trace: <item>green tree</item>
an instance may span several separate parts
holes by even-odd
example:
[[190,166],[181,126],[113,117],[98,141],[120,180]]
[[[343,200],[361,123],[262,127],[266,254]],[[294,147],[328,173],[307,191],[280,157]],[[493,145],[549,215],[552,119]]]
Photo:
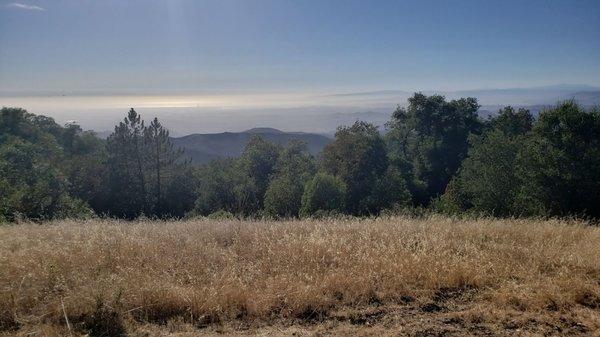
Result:
[[[166,196],[168,191],[170,199],[174,198],[184,205],[191,205],[190,197],[194,196],[193,188],[182,188],[180,194],[176,193],[174,186],[184,187],[181,180],[190,175],[185,172],[189,170],[188,162],[182,159],[182,151],[174,148],[167,131],[156,118],[147,127],[135,110],[131,109],[124,121],[115,127],[114,133],[110,135],[107,141],[110,198],[113,202],[109,206],[110,213],[127,218],[134,218],[143,213],[147,215],[160,217],[181,215],[183,210],[175,211],[167,207]],[[171,199],[168,204],[173,204]]]
[[[175,177],[182,178],[181,172],[186,170],[188,165],[187,161],[182,160],[183,150],[174,148],[169,136],[169,132],[161,125],[156,117],[150,124],[150,125],[144,129],[144,154],[146,157],[144,161],[148,166],[149,188],[149,195],[147,199],[150,204],[149,208],[153,214],[159,216],[172,215],[170,210],[165,205],[165,195],[170,186],[174,181]],[[171,188],[169,193],[174,195],[175,191]],[[179,200],[182,196],[171,195]],[[188,189],[183,189],[186,193],[190,193]],[[178,188],[183,188],[180,183]]]
[[85,203],[69,194],[68,170],[65,164],[69,154],[65,150],[63,135],[66,131],[50,118],[42,116],[36,116],[18,108],[1,108],[0,113],[0,219],[7,221],[12,221],[22,217],[34,220],[40,220],[57,218],[69,216],[89,216],[91,212]]
[[63,144],[67,155],[61,164],[69,182],[69,194],[84,201],[97,213],[101,214],[108,213],[107,205],[108,201],[108,176],[106,142],[97,137],[95,133],[90,131],[82,131],[80,127],[76,125],[70,125],[65,129]]
[[517,175],[522,182],[518,197],[519,206],[526,214],[563,215],[575,214],[596,217],[600,217],[600,156],[600,109],[596,108],[590,111],[586,111],[573,101],[567,101],[553,108],[543,111],[534,125],[532,134],[519,154],[517,161]]
[[315,174],[316,168],[315,160],[308,150],[306,143],[298,140],[292,140],[281,150],[274,168],[274,175],[281,176],[288,175],[298,177],[303,180]]
[[169,176],[169,182],[162,191],[163,198],[161,204],[161,212],[158,216],[167,217],[173,217],[180,218],[184,216],[194,208],[197,196],[196,191],[197,181],[192,169],[193,168],[185,166],[173,171]]
[[25,110],[20,108],[11,108],[3,107],[0,111],[0,142],[4,142],[11,138],[20,138],[28,141],[35,142],[41,138],[44,134],[40,127],[37,126],[35,122],[35,115],[29,113]]
[[110,198],[112,202],[109,207],[111,214],[131,219],[148,212],[147,191],[145,172],[146,163],[144,161],[144,133],[145,127],[144,122],[134,109],[130,109],[126,118],[115,127],[114,131],[107,140]]
[[340,178],[347,187],[346,207],[348,212],[352,214],[366,214],[377,213],[381,209],[381,205],[375,205],[368,200],[373,198],[373,193],[377,193],[376,188],[379,178],[385,174],[388,168],[388,161],[385,144],[376,127],[371,124],[358,121],[352,126],[339,128],[335,135],[335,141],[325,147],[322,157],[322,166],[325,172]]
[[290,175],[285,175],[275,178],[271,181],[265,195],[264,202],[264,209],[267,214],[279,217],[293,217],[298,216],[300,210],[303,191],[304,187],[300,180]]
[[489,123],[492,129],[501,131],[507,135],[523,135],[532,130],[534,120],[533,116],[528,109],[520,108],[516,111],[511,106],[507,106],[499,111],[497,116],[492,118]]
[[264,208],[267,213],[273,216],[286,217],[298,216],[301,205],[301,201],[305,183],[313,176],[316,168],[315,162],[313,157],[309,152],[305,143],[298,141],[291,141],[281,152],[275,166],[273,177],[265,194],[264,201]]
[[319,211],[332,212],[343,212],[345,208],[346,187],[341,179],[325,173],[317,173],[313,178],[306,183],[302,197],[300,215],[307,216],[314,214]]
[[65,175],[52,161],[48,160],[46,148],[18,138],[0,144],[0,220],[13,221],[21,217],[33,220],[43,220],[66,217],[91,216],[91,211],[81,200],[71,197],[68,192],[68,182]]
[[236,202],[236,197],[234,192],[237,181],[236,175],[240,174],[236,170],[235,159],[222,159],[215,160],[197,169],[195,173],[198,182],[197,189],[197,197],[195,204],[194,212],[200,215],[207,215],[219,210],[222,210],[234,213],[238,210],[234,209]]
[[477,111],[479,107],[476,98],[464,98],[447,102],[444,97],[439,95],[427,96],[416,92],[413,97],[409,98],[407,109],[399,107],[393,113],[391,121],[387,124],[389,131],[386,136],[391,161],[404,176],[416,204],[426,205],[445,190],[447,184],[458,169],[468,150],[468,135],[481,133],[482,123],[478,120]]
[[411,196],[404,178],[396,168],[390,165],[384,174],[376,179],[371,193],[368,198],[364,198],[361,208],[373,210],[377,213],[384,209],[391,209],[395,207],[405,207],[411,205]]
[[472,135],[469,140],[470,144],[467,158],[463,162],[459,171],[447,188],[445,193],[437,203],[439,209],[451,212],[460,212],[468,210],[498,216],[518,215],[521,211],[516,204],[516,198],[522,182],[516,175],[517,157],[532,127],[533,116],[525,109],[520,109],[517,113],[510,106],[500,110],[497,116],[491,119],[489,123],[490,129],[480,136]]
[[441,200],[446,203],[451,203],[455,206],[446,205],[445,208],[456,212],[470,210],[481,213],[498,216],[518,215],[519,211],[515,204],[515,198],[522,183],[516,175],[517,156],[524,142],[524,136],[510,136],[497,128],[483,135],[472,139],[472,146],[467,157],[464,161],[459,172],[447,189]]
[[195,173],[197,183],[195,207],[193,212],[200,215],[207,215],[219,211],[225,211],[233,214],[245,216],[257,212],[260,206],[260,201],[258,197],[258,192],[253,180],[247,174],[240,159],[230,159],[221,159],[213,161],[197,169]]
[[252,136],[249,140],[241,157],[241,166],[244,171],[251,180],[256,189],[257,196],[261,205],[271,177],[275,170],[275,166],[281,150],[279,146],[274,143],[270,142],[259,136]]

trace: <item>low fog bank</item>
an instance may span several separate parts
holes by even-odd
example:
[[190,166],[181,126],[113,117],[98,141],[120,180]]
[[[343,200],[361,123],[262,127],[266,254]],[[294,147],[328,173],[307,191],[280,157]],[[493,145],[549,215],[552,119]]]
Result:
[[[37,96],[9,96],[0,94],[0,106],[11,106],[22,107],[33,113],[53,117],[59,123],[76,122],[85,129],[97,131],[101,136],[108,134],[125,115],[129,108],[135,108],[146,121],[157,116],[175,137],[197,133],[238,132],[257,127],[270,127],[285,131],[318,133],[331,136],[339,126],[353,124],[357,119],[383,126],[397,106],[404,106],[414,91],[388,90],[375,91],[323,94],[308,93],[276,94],[196,95],[109,95],[87,96],[55,93]],[[422,91],[427,95],[440,94],[452,99],[463,97],[476,97],[481,105],[480,114],[484,118],[495,113],[504,106],[527,107],[535,116],[541,110],[562,100],[574,99],[583,106],[600,105],[600,88],[578,85],[556,85],[543,87],[503,89],[486,89],[455,91]]]
[[[375,108],[362,112],[358,108],[338,107],[295,108],[281,109],[265,109],[221,110],[190,108],[134,108],[146,120],[156,117],[171,131],[172,136],[181,136],[196,133],[207,133],[238,132],[257,127],[271,127],[282,131],[297,132],[309,132],[329,135],[333,134],[338,126],[351,124],[358,120],[368,121],[381,126],[388,121],[394,107],[380,108]],[[34,113],[47,115],[54,118],[60,124],[74,121],[84,129],[95,130],[101,136],[113,130],[114,126],[123,119],[129,108],[115,109],[92,109],[65,111],[45,111],[29,110]]]

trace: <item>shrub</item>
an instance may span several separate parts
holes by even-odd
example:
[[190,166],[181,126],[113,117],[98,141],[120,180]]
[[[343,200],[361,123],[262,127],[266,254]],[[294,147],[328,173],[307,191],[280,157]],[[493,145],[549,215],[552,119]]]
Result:
[[276,178],[271,181],[265,195],[264,202],[264,209],[267,214],[276,217],[289,217],[298,216],[300,210],[303,191],[303,186],[300,179],[288,175]]
[[346,186],[340,179],[325,173],[318,173],[306,184],[301,202],[302,206],[300,212],[304,217],[313,214],[319,211],[342,212],[345,207]]
[[217,220],[234,219],[236,218],[235,215],[230,212],[223,210],[218,210],[208,215],[207,217],[212,220]]

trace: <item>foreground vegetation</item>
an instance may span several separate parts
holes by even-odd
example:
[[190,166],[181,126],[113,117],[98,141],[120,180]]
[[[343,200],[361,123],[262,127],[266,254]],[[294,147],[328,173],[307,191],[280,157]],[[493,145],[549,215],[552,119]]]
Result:
[[0,222],[14,222],[26,219],[40,221],[65,218],[88,218],[95,215],[132,219],[142,216],[153,218],[177,218],[217,213],[244,218],[283,218],[338,214],[377,215],[388,209],[428,208],[445,213],[468,213],[507,217],[525,217],[572,216],[600,219],[600,108],[585,109],[570,100],[547,109],[535,118],[525,109],[502,108],[492,119],[483,120],[476,115],[479,108],[476,98],[466,98],[448,101],[442,96],[428,96],[418,93],[409,99],[407,108],[399,108],[393,113],[384,133],[373,125],[363,122],[338,128],[333,141],[315,158],[308,151],[305,144],[295,141],[283,147],[259,137],[250,139],[241,157],[218,160],[199,167],[190,166],[183,152],[174,147],[166,129],[155,118],[149,125],[132,109],[107,140],[102,140],[74,125],[59,126],[50,118],[32,115],[21,109],[3,108],[0,112]]
[[280,222],[227,220],[147,221],[124,222],[107,220],[57,221],[42,226],[30,223],[0,227],[0,327],[4,336],[62,336],[67,335],[114,336],[127,333],[134,336],[163,335],[180,332],[183,337],[221,332],[270,335],[319,334],[425,335],[429,334],[502,335],[519,332],[552,335],[596,335],[600,331],[600,228],[578,221],[556,220],[462,220],[432,216],[423,218],[389,217],[362,219],[293,220]]

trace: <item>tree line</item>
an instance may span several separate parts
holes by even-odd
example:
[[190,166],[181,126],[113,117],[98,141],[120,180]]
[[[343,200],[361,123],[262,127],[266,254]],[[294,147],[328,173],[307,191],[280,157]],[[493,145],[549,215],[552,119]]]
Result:
[[480,106],[473,97],[447,101],[444,96],[416,94],[408,100],[407,108],[397,107],[382,133],[375,125],[360,121],[337,129],[334,140],[316,157],[311,155],[303,142],[294,141],[282,146],[256,136],[250,139],[240,157],[215,160],[203,166],[192,166],[182,151],[173,147],[168,132],[155,117],[148,126],[133,108],[105,141],[75,125],[60,126],[50,118],[31,114],[20,108],[2,108],[0,115],[0,221],[39,220],[104,216],[132,219],[142,216],[161,218],[178,218],[188,216],[249,217],[272,217],[279,218],[346,214],[362,216],[417,207],[450,214],[470,213],[502,217],[547,216],[567,216],[600,217],[600,108],[585,109],[570,100],[542,111],[536,119],[527,109],[502,108],[493,118],[481,119],[477,113]]

